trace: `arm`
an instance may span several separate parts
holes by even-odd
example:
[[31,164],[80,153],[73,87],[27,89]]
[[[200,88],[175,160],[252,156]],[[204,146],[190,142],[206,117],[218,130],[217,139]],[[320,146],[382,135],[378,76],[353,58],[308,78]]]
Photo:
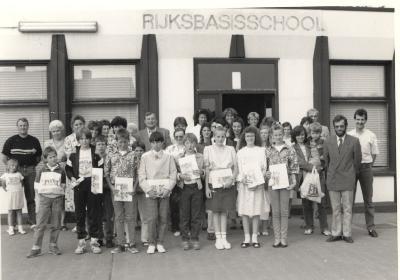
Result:
[[42,149],[39,141],[36,137],[35,139],[36,139],[35,143],[36,155],[35,153],[36,159],[36,166],[39,162],[40,163],[42,155]]
[[[74,176],[73,167],[72,165],[75,160],[76,154],[77,153],[72,153],[69,157],[69,158],[65,167],[66,175],[71,181],[76,181],[76,178]],[[75,179],[72,179],[73,178]]]
[[111,157],[107,156],[104,164],[103,171],[104,169],[104,174],[106,182],[106,184],[105,188],[108,189],[109,189],[113,192],[114,192],[114,188],[112,183],[111,180],[110,176],[111,168]]
[[361,156],[362,158],[361,152],[361,148],[360,143],[358,138],[355,138],[354,151],[354,165],[356,173],[359,173],[360,168],[361,164]]
[[168,188],[169,191],[171,191],[175,186],[176,185],[177,171],[174,158],[171,156],[170,155],[169,164],[169,178],[170,182]]
[[139,166],[138,173],[139,185],[145,193],[149,192],[150,190],[149,186],[147,182],[146,166],[146,162],[144,157],[142,156]]
[[8,156],[2,153],[1,154],[1,161],[2,161],[4,165],[6,165],[8,160]]

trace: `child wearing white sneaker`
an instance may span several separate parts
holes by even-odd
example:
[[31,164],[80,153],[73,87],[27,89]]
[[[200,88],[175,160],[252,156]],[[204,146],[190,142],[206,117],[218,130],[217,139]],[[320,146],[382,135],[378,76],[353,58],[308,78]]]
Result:
[[219,250],[231,248],[231,244],[226,240],[227,220],[228,211],[235,211],[235,191],[233,187],[237,173],[237,166],[236,153],[234,148],[224,144],[226,136],[225,128],[220,125],[215,128],[214,138],[216,143],[214,145],[204,147],[204,162],[206,173],[205,185],[206,189],[206,195],[210,202],[209,207],[212,212],[216,238],[215,247]]
[[22,224],[22,209],[24,206],[24,191],[22,181],[24,178],[20,172],[17,172],[18,166],[18,161],[14,159],[9,159],[7,162],[7,172],[3,174],[0,178],[0,184],[7,193],[8,197],[8,222],[9,228],[7,232],[10,236],[15,234],[14,231],[14,225],[15,223],[14,218],[15,214],[17,218],[18,232],[21,234],[25,234]]

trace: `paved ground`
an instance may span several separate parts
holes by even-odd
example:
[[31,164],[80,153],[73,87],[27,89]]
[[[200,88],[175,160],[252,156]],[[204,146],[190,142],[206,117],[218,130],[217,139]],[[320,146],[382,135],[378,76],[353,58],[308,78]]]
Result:
[[[379,238],[375,239],[368,236],[364,227],[364,219],[362,214],[354,214],[353,231],[354,245],[343,242],[327,243],[325,237],[319,234],[319,229],[311,236],[305,236],[300,228],[301,220],[298,215],[291,218],[289,232],[289,248],[272,249],[272,236],[260,238],[263,246],[259,249],[250,248],[241,249],[239,245],[242,240],[242,230],[232,230],[228,237],[234,247],[228,251],[217,251],[212,242],[206,240],[204,231],[201,237],[203,248],[199,251],[183,251],[180,247],[180,239],[169,234],[166,243],[167,253],[163,254],[147,255],[142,247],[141,252],[135,255],[127,253],[112,255],[108,248],[100,255],[87,254],[79,256],[73,254],[76,244],[75,234],[68,232],[61,232],[59,245],[64,254],[56,257],[47,254],[33,259],[24,258],[31,246],[33,232],[23,235],[17,235],[10,238],[6,233],[6,226],[1,226],[2,280],[27,279],[33,280],[94,279],[98,280],[115,279],[144,279],[148,280],[167,279],[227,279],[266,279],[270,280],[279,279],[327,279],[364,279],[398,279],[397,233],[396,224],[397,218],[395,213],[376,213],[376,221]],[[49,241],[46,235],[45,244]]]

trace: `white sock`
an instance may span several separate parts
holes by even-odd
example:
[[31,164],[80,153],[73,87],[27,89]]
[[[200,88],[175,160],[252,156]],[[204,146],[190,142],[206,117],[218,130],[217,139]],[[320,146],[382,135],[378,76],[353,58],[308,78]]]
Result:
[[226,241],[226,232],[221,232],[221,239]]
[[40,247],[36,245],[33,245],[32,250],[36,250],[40,249]]
[[250,234],[244,234],[245,238],[244,239],[244,243],[250,243]]
[[254,234],[253,232],[252,237],[252,243],[258,243],[258,238],[257,234]]
[[215,232],[216,239],[219,240],[221,239],[221,232]]

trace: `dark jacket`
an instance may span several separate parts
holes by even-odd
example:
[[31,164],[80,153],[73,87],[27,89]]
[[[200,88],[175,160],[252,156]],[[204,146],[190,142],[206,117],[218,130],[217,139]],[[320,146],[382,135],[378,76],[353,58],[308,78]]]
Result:
[[[79,178],[79,163],[80,151],[81,147],[77,145],[76,150],[76,152],[72,153],[69,157],[69,159],[65,168],[66,174],[69,179],[73,177],[77,179]],[[95,149],[92,145],[91,147],[92,161],[92,167],[95,168],[103,168],[104,163],[101,157],[97,154],[95,154]]]

